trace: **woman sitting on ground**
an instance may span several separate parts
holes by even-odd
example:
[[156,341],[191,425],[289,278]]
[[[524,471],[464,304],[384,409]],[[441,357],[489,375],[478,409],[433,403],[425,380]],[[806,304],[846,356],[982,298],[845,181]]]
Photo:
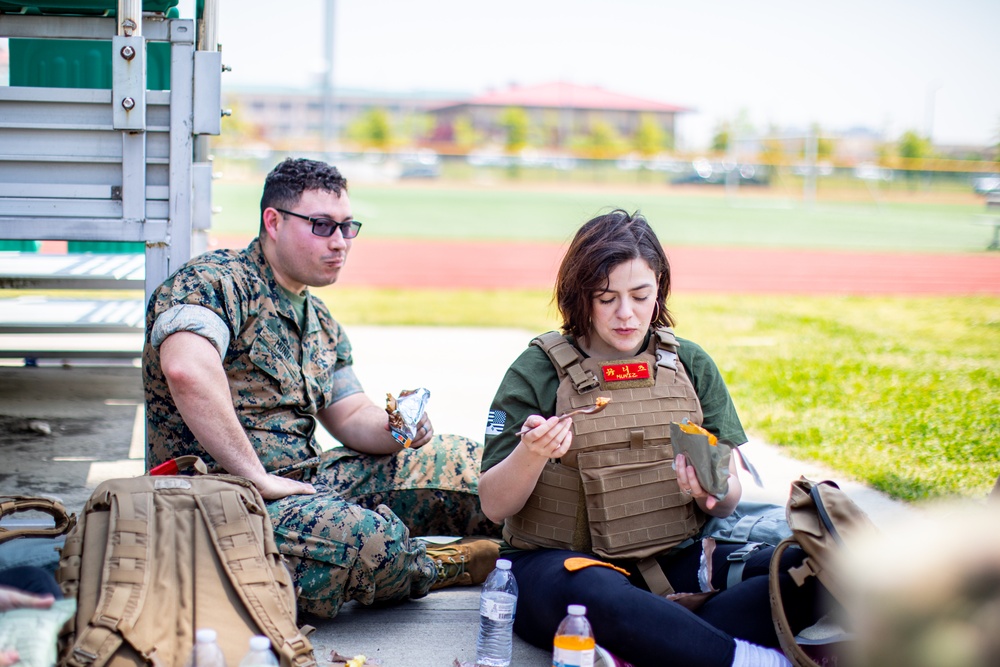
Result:
[[[505,523],[502,556],[510,559],[520,592],[514,631],[529,643],[548,649],[568,604],[585,604],[599,646],[637,667],[671,665],[696,666],[788,665],[778,646],[769,604],[768,568],[772,547],[750,552],[738,581],[727,586],[732,554],[744,545],[701,540],[700,529],[708,516],[725,517],[733,511],[743,491],[731,456],[728,490],[721,498],[706,492],[692,465],[670,447],[670,424],[688,419],[734,447],[748,441],[728,391],[714,360],[697,344],[672,336],[673,318],[665,306],[670,287],[670,268],[662,246],[644,217],[617,210],[588,221],[576,234],[559,268],[555,297],[562,319],[562,333],[540,337],[510,366],[492,402],[479,490],[483,509],[492,520]],[[787,550],[782,562],[781,587],[794,632],[811,624],[822,615],[815,583],[798,588],[785,572],[802,560],[801,550]],[[637,476],[656,481],[631,492],[643,497],[643,512],[634,512],[636,496],[614,499],[614,493]],[[571,409],[594,403],[599,396],[613,399],[602,412],[568,418],[558,416]],[[581,557],[616,566],[582,567]]]

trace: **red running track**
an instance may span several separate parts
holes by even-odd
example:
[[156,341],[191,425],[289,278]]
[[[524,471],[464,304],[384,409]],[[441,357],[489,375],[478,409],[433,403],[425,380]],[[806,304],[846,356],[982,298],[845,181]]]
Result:
[[[1000,253],[906,253],[737,248],[675,247],[666,249],[672,268],[672,292],[881,295],[1000,295]],[[553,243],[438,241],[359,238],[354,244],[338,284],[370,287],[438,289],[551,289],[565,246]],[[246,239],[219,238],[216,247],[245,247]]]

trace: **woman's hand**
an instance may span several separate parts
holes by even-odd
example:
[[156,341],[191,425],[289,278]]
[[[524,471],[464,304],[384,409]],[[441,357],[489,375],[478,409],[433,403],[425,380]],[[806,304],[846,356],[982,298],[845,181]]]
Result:
[[545,459],[554,459],[561,458],[569,449],[572,442],[572,418],[561,418],[554,416],[546,419],[538,415],[531,415],[525,421],[524,426],[529,430],[521,436],[521,445],[530,453]]
[[734,509],[742,494],[742,488],[735,467],[734,456],[730,461],[729,491],[725,499],[721,501],[703,489],[698,480],[695,468],[687,464],[684,454],[678,454],[675,460],[678,484],[682,493],[692,496],[699,505],[703,511],[714,516],[723,517],[728,516]]
[[715,497],[703,490],[697,478],[696,470],[693,466],[687,465],[686,458],[683,454],[678,454],[675,460],[675,464],[677,475],[677,479],[681,492],[692,497],[701,504],[706,511],[714,508],[718,501]]

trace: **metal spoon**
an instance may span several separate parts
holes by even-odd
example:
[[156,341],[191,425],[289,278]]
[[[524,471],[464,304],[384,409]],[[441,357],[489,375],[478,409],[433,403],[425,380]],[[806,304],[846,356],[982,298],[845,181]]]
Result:
[[[594,414],[603,410],[611,401],[611,397],[598,397],[593,405],[587,406],[562,413],[556,418],[561,419],[569,418],[576,415],[589,414]],[[517,434],[519,436],[525,434],[533,428],[523,427]]]

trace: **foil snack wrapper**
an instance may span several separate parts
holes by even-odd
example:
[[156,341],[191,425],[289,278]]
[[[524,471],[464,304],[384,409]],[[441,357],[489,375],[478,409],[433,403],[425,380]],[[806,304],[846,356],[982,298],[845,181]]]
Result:
[[[682,425],[674,422],[670,424],[671,440],[675,455],[684,453],[687,464],[694,467],[700,484],[704,490],[721,501],[725,498],[729,490],[728,478],[732,446],[723,442],[717,442],[715,437],[694,424],[688,423]],[[684,428],[703,431],[694,433],[686,432]]]
[[389,416],[390,432],[393,438],[405,448],[410,447],[417,431],[417,426],[424,413],[430,394],[429,390],[422,388],[412,390],[402,390],[397,398],[387,392],[386,411]]

